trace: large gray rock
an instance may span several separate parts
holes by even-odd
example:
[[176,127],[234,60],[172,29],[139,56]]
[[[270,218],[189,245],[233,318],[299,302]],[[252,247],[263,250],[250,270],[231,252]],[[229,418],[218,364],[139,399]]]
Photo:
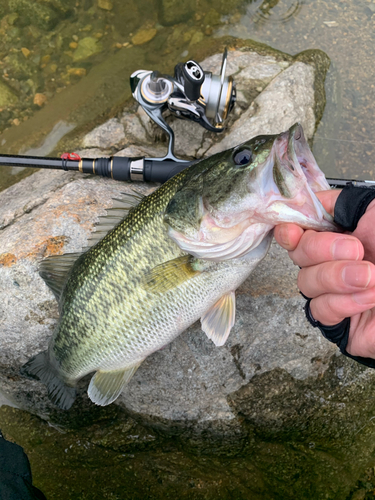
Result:
[[249,108],[234,124],[224,139],[207,151],[208,154],[213,154],[239,144],[260,133],[267,134],[274,134],[282,130],[286,130],[294,123],[298,121],[302,124],[306,137],[311,139],[315,130],[314,100],[314,68],[302,62],[296,62],[275,76],[265,90],[258,95]]
[[97,127],[85,136],[83,140],[83,147],[88,148],[98,148],[105,149],[113,147],[120,146],[124,144],[126,138],[123,124],[116,119],[111,119],[104,124]]

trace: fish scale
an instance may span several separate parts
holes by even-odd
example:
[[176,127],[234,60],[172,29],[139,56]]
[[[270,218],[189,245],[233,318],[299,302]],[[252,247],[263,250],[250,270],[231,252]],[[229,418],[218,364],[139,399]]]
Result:
[[[308,183],[308,176],[320,189],[329,188],[313,158],[300,127],[296,125],[286,132],[277,136],[262,136],[193,165],[141,200],[106,236],[73,262],[66,256],[48,258],[41,266],[41,273],[59,300],[60,318],[46,352],[39,354],[27,362],[21,370],[24,375],[39,379],[46,384],[52,401],[66,409],[74,403],[76,382],[87,373],[95,372],[87,391],[91,400],[100,405],[109,404],[117,398],[143,360],[149,355],[167,344],[200,318],[203,331],[218,347],[224,344],[235,321],[235,291],[267,253],[272,237],[272,229],[278,222],[298,222],[304,227],[322,230],[335,230],[332,220],[320,204]],[[103,227],[120,220],[113,209]],[[305,176],[298,159],[304,162]],[[119,211],[123,202],[117,201]],[[239,151],[241,161],[236,163]],[[301,199],[306,201],[301,209]],[[298,146],[298,158],[294,148]]]
[[[163,220],[163,210],[168,202],[168,198],[156,198],[151,195],[144,201],[118,226],[97,245],[85,255],[85,265],[78,266],[74,269],[63,296],[74,294],[74,302],[70,302],[69,312],[63,316],[52,348],[57,351],[61,366],[69,379],[75,379],[101,366],[110,370],[112,363],[117,366],[123,362],[121,353],[126,352],[130,341],[136,339],[125,334],[142,331],[140,317],[144,314],[138,306],[143,300],[147,300],[150,305],[159,298],[145,292],[138,284],[143,272],[166,260],[170,260],[182,254],[181,249],[167,237]],[[87,319],[85,312],[89,307],[96,311],[89,329],[85,328],[86,335],[90,332],[90,344],[74,350],[74,356],[70,353],[71,336],[82,339],[82,331]],[[108,336],[102,334],[110,327],[112,338],[118,350],[113,355],[113,346],[109,346]],[[103,268],[104,260],[107,258],[105,276],[101,279],[96,276]],[[148,252],[147,243],[152,243],[152,251]],[[109,246],[113,249],[120,248],[119,252],[113,251],[111,256]],[[87,356],[87,350],[91,347],[92,355]],[[168,189],[169,196],[173,196],[173,189]],[[98,260],[100,264],[97,270],[95,264]],[[152,217],[156,211],[160,217]]]

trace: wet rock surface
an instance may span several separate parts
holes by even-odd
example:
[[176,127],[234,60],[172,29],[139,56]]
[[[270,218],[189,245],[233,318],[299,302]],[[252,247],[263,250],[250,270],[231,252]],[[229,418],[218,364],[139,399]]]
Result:
[[[218,348],[202,333],[199,323],[193,325],[174,342],[147,358],[121,396],[110,408],[97,409],[86,396],[88,377],[79,383],[79,398],[69,412],[60,412],[49,402],[44,385],[20,377],[18,369],[29,357],[46,348],[58,316],[57,303],[37,272],[39,261],[49,255],[80,251],[85,246],[97,220],[112,204],[111,199],[134,188],[147,194],[157,187],[143,184],[126,184],[64,172],[41,171],[0,193],[0,316],[1,322],[0,387],[7,401],[50,422],[54,426],[76,433],[71,444],[77,460],[97,470],[101,465],[84,453],[81,459],[75,445],[84,432],[91,446],[103,446],[111,457],[110,466],[124,459],[127,481],[132,482],[145,459],[149,466],[141,484],[137,479],[123,498],[143,498],[147,489],[155,489],[150,498],[160,498],[167,492],[180,498],[253,498],[344,498],[372,455],[375,444],[369,423],[375,408],[372,395],[375,374],[345,358],[304,321],[303,302],[296,287],[297,270],[284,252],[274,244],[268,256],[238,290],[236,323],[225,346]],[[247,49],[230,52],[228,66],[239,85],[241,104],[233,115],[227,133],[220,137],[198,128],[196,124],[169,119],[178,136],[183,136],[178,151],[192,157],[232,146],[259,134],[280,132],[301,120],[310,139],[313,135],[322,105],[315,101],[321,91],[328,60],[318,51],[315,59],[323,62],[319,71],[310,53],[307,60],[259,53]],[[154,128],[142,111],[133,106],[88,134],[81,144],[81,156],[105,154],[161,156],[167,148],[161,135],[152,140]],[[14,434],[13,420],[19,412],[3,408],[0,412],[10,436]],[[182,469],[193,491],[181,497],[181,484],[174,483]],[[107,434],[94,429],[95,419],[108,421]],[[118,423],[124,441],[111,431],[114,421]],[[201,475],[202,456],[208,456],[206,476]],[[32,439],[24,435],[25,447],[33,448]],[[218,55],[202,63],[208,69]],[[212,457],[216,454],[226,458],[218,464]],[[155,450],[145,458],[142,447]],[[359,457],[355,462],[349,460],[352,455]],[[101,498],[112,498],[101,491]]]

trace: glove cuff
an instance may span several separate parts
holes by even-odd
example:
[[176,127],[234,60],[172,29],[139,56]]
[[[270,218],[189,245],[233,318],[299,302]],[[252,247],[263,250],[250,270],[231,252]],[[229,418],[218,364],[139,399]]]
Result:
[[334,212],[334,221],[341,226],[344,230],[352,232],[355,230],[360,219],[364,214],[368,206],[375,197],[375,189],[370,189],[366,187],[356,187],[350,184],[343,188],[336,202]]
[[311,298],[307,300],[304,308],[307,319],[312,326],[318,328],[326,339],[338,346],[342,354],[368,367],[375,368],[375,359],[356,356],[353,356],[346,351],[346,348],[348,343],[350,328],[350,318],[346,318],[338,324],[331,326],[327,326],[322,324],[313,317],[311,311],[310,306]]

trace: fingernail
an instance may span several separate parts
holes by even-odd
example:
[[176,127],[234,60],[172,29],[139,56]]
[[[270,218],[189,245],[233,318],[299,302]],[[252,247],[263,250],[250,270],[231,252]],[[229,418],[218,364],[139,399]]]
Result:
[[375,306],[375,296],[374,289],[370,289],[362,292],[352,293],[352,297],[358,304],[363,305],[371,305]]
[[371,276],[371,269],[369,265],[365,263],[360,263],[353,265],[348,265],[343,269],[342,274],[342,278],[344,282],[348,285],[360,288],[366,288],[370,282]]
[[334,241],[332,245],[332,255],[334,259],[339,260],[347,260],[345,259],[354,260],[358,260],[360,253],[360,245],[358,241],[354,239],[350,238],[339,238]]
[[289,231],[284,227],[280,227],[279,232],[279,238],[281,242],[282,245],[288,247],[290,246]]

